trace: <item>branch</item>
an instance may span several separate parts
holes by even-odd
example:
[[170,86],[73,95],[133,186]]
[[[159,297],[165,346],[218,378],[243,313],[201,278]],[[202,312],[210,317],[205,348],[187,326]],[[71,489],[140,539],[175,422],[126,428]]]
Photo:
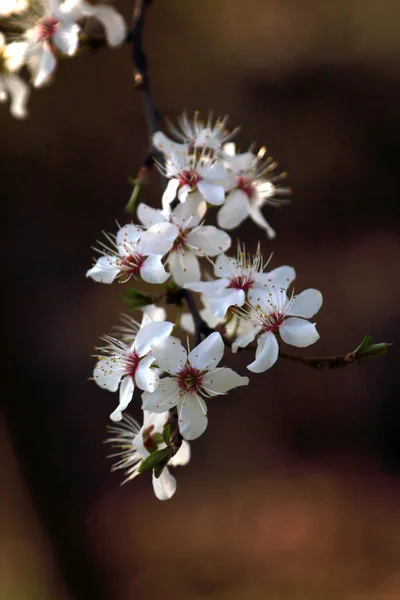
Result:
[[193,294],[187,289],[182,289],[182,296],[185,300],[187,304],[193,319],[195,328],[195,345],[198,345],[201,341],[201,336],[203,335],[206,337],[215,331],[214,329],[210,328],[203,318],[201,316],[197,307]]

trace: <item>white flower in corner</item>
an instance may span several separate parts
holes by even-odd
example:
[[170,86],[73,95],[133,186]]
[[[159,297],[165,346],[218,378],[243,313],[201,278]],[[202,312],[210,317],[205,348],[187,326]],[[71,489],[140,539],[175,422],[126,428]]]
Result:
[[16,42],[6,45],[4,36],[0,32],[0,102],[5,102],[10,97],[10,112],[15,118],[22,119],[27,116],[27,111],[26,107],[29,95],[29,88],[22,78],[20,78],[15,72],[23,65],[24,49],[21,50],[20,44]]
[[[144,411],[144,418],[142,428],[132,417],[125,413],[119,425],[109,427],[110,436],[106,441],[120,450],[110,456],[119,458],[112,468],[112,472],[123,468],[126,476],[124,483],[137,477],[142,462],[152,451],[159,450],[165,447],[165,443],[159,441],[160,436],[170,416],[169,412],[155,413]],[[155,496],[160,500],[170,499],[175,493],[177,484],[175,479],[170,473],[166,466],[158,479],[152,473],[152,480]],[[185,466],[190,460],[190,444],[183,439],[181,446],[177,452],[168,462],[168,467]]]
[[82,0],[65,0],[62,6],[65,11],[74,16],[74,20],[83,17],[92,17],[98,20],[103,25],[107,42],[111,46],[118,46],[126,39],[127,29],[125,22],[121,14],[116,10],[114,6],[93,0],[88,1]]
[[28,8],[28,0],[1,0],[0,7],[0,16],[7,17],[13,14],[18,14],[24,11]]
[[223,317],[230,306],[243,306],[245,301],[254,306],[260,303],[263,297],[267,298],[271,284],[286,289],[296,276],[293,268],[288,266],[279,267],[269,272],[264,272],[265,265],[259,247],[255,255],[251,256],[238,244],[237,258],[229,257],[223,254],[217,257],[214,267],[214,274],[218,279],[211,282],[188,282],[184,287],[203,294],[209,297],[209,306],[214,315],[219,318]]
[[161,413],[177,405],[179,429],[183,437],[188,440],[196,439],[204,432],[207,426],[207,409],[204,398],[224,394],[235,387],[247,385],[250,380],[246,377],[242,377],[230,368],[216,368],[223,356],[224,350],[224,343],[221,336],[217,331],[206,338],[188,354],[177,338],[169,337],[153,345],[152,354],[156,361],[156,365],[171,376],[161,379],[156,391],[152,393],[144,392],[142,396],[144,410]]
[[231,238],[227,233],[210,225],[202,225],[201,220],[205,210],[205,203],[190,196],[185,203],[181,203],[166,217],[163,211],[154,209],[144,204],[138,205],[137,216],[147,229],[143,234],[141,240],[143,251],[147,253],[153,252],[162,256],[168,255],[166,262],[174,280],[179,286],[187,282],[200,280],[201,275],[198,257],[209,256],[213,257],[227,250],[231,244]]
[[242,316],[247,316],[253,326],[235,340],[234,349],[246,346],[258,336],[255,360],[246,367],[254,373],[261,373],[273,366],[278,357],[279,347],[276,334],[286,343],[298,347],[306,347],[316,342],[320,337],[316,329],[315,323],[311,323],[307,320],[315,315],[322,306],[322,294],[316,289],[307,289],[296,296],[288,297],[285,289],[271,288],[270,297],[266,302],[262,302],[259,306],[251,308],[247,311],[241,311]]
[[30,11],[27,16],[22,22],[23,26],[27,28],[24,35],[26,42],[26,52],[27,64],[32,73],[34,86],[39,87],[48,81],[57,64],[56,53],[58,51],[68,56],[72,56],[76,53],[79,42],[78,34],[80,30],[79,26],[75,23],[76,15],[57,0],[41,0],[30,7]]
[[251,151],[240,154],[236,154],[235,144],[231,143],[224,146],[224,158],[227,165],[234,175],[234,183],[227,196],[224,204],[218,212],[217,219],[219,226],[225,229],[234,229],[249,216],[259,227],[265,230],[268,237],[272,239],[277,235],[263,216],[261,209],[266,205],[276,206],[285,202],[277,198],[277,194],[287,194],[291,192],[290,188],[277,186],[280,180],[286,177],[286,172],[279,175],[272,174],[278,164],[270,157],[265,159],[266,147],[261,148],[256,157]]
[[151,392],[156,389],[159,379],[159,370],[152,367],[154,360],[150,353],[152,344],[165,338],[171,333],[174,325],[170,322],[151,322],[147,315],[143,315],[142,323],[137,325],[135,340],[129,345],[121,340],[107,335],[100,338],[108,344],[103,348],[95,348],[103,353],[97,356],[98,360],[93,371],[93,379],[99,386],[112,392],[119,390],[119,404],[117,408],[110,416],[112,420],[117,421],[121,420],[123,411],[131,401],[136,383],[140,389]]
[[116,237],[110,234],[104,234],[110,246],[98,241],[100,248],[95,248],[102,256],[97,260],[92,268],[87,271],[86,276],[91,278],[97,282],[111,284],[115,279],[120,278],[120,280],[126,282],[132,277],[136,278],[140,276],[143,280],[149,283],[156,284],[164,283],[168,278],[170,274],[166,272],[161,261],[163,255],[147,252],[143,248],[142,238],[143,230],[132,224],[128,224],[118,230]]

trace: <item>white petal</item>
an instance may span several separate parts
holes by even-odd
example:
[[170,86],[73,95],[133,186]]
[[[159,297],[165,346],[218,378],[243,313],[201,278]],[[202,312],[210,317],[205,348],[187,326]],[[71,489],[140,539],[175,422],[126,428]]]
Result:
[[154,493],[158,500],[164,501],[169,499],[175,494],[177,485],[176,480],[170,473],[167,467],[165,467],[162,472],[159,478],[155,478],[154,470],[152,474],[152,481]]
[[253,341],[258,333],[259,333],[260,329],[259,327],[253,327],[249,327],[244,331],[239,334],[234,341],[232,345],[232,352],[237,352],[238,348],[243,348]]
[[176,283],[181,286],[188,282],[192,282],[200,280],[201,276],[200,267],[197,257],[188,250],[181,249],[171,252],[168,258],[168,264],[173,278]]
[[78,47],[79,41],[79,33],[80,29],[79,26],[74,23],[65,23],[56,30],[53,36],[54,43],[61,51],[69,56],[74,55]]
[[148,392],[152,392],[156,390],[159,380],[159,370],[155,368],[151,368],[152,363],[154,362],[154,358],[151,356],[145,356],[139,363],[135,375],[135,381],[137,386],[141,389]]
[[156,254],[163,255],[170,251],[173,246],[174,241],[179,234],[179,229],[175,224],[167,222],[161,222],[153,225],[148,230],[144,232],[140,241],[140,252],[144,254]]
[[264,217],[259,207],[251,203],[250,208],[250,218],[260,227],[265,230],[266,234],[269,239],[274,239],[276,236],[276,232],[269,224]]
[[172,203],[176,196],[179,185],[179,179],[170,179],[164,192],[162,198],[162,206],[164,211],[169,210],[170,203]]
[[192,315],[189,313],[183,313],[180,318],[180,325],[182,329],[188,333],[193,334],[195,333],[195,329],[194,322]]
[[186,363],[187,355],[186,351],[180,342],[180,340],[172,336],[170,336],[163,340],[156,342],[152,347],[152,355],[155,359],[158,367],[171,374],[177,374]]
[[191,394],[186,394],[180,398],[178,408],[179,430],[183,437],[187,440],[192,440],[197,438],[204,432],[207,427],[208,422],[207,417],[207,408],[204,402],[199,396]]
[[28,87],[24,81],[17,75],[9,75],[3,79],[5,79],[7,89],[10,95],[11,100],[10,107],[10,113],[16,118],[23,119],[28,115],[26,107],[30,92]]
[[46,41],[40,47],[37,54],[37,69],[35,74],[33,83],[35,87],[39,87],[47,81],[54,70],[56,66],[56,60],[53,53],[50,48],[50,47]]
[[246,219],[249,215],[249,204],[247,196],[242,190],[235,189],[228,195],[224,204],[217,214],[217,224],[224,229],[231,229],[236,227]]
[[236,260],[231,257],[229,257],[224,254],[220,254],[217,258],[214,267],[214,273],[216,277],[225,277],[229,278],[236,273]]
[[166,219],[162,211],[158,209],[155,209],[143,203],[140,203],[137,208],[137,216],[140,222],[147,228],[149,228],[158,223],[165,222]]
[[181,446],[176,454],[170,460],[168,464],[170,466],[176,467],[179,466],[185,466],[190,461],[191,453],[190,445],[187,441],[183,440]]
[[203,379],[202,385],[209,395],[212,396],[223,394],[234,388],[241,386],[248,385],[249,381],[249,378],[240,376],[236,372],[229,368],[220,368],[206,373]]
[[151,393],[147,392],[143,392],[142,397],[142,409],[160,413],[170,409],[177,405],[179,397],[179,387],[175,380],[167,377],[160,380],[160,382],[155,392]]
[[178,154],[182,152],[187,146],[186,144],[180,144],[171,140],[161,131],[158,131],[154,133],[152,141],[154,146],[159,150],[167,155]]
[[119,395],[119,404],[117,408],[111,413],[110,418],[114,421],[120,421],[122,418],[122,411],[126,409],[132,399],[134,390],[134,382],[131,376],[125,376],[121,382],[120,386]]
[[154,304],[150,304],[140,308],[143,312],[143,315],[147,315],[148,316],[150,321],[163,321],[165,320],[167,315],[166,311],[163,307],[159,307]]
[[94,281],[109,284],[113,282],[115,278],[118,274],[120,270],[116,263],[116,258],[113,256],[101,256],[96,262],[94,266],[86,272],[86,277],[91,277]]
[[224,291],[227,286],[229,282],[224,279],[219,279],[215,281],[209,281],[205,282],[203,281],[191,282],[187,283],[183,286],[185,289],[189,289],[193,291],[202,293],[206,296],[212,296],[216,294],[219,294]]
[[136,248],[139,239],[143,231],[138,227],[132,224],[127,224],[118,230],[116,238],[116,241],[121,255],[127,255],[131,254],[132,250]]
[[[296,275],[295,269],[292,267],[286,265],[284,266],[278,267],[267,273],[263,274],[266,283],[270,285],[287,289],[294,279],[295,279]],[[262,278],[259,275],[260,282]]]
[[227,288],[217,296],[216,295],[210,298],[210,309],[216,317],[220,318],[224,317],[227,310],[230,306],[242,306],[245,301],[245,292],[241,289]]
[[231,238],[227,233],[213,226],[202,226],[197,229],[188,233],[186,237],[187,244],[196,255],[203,256],[215,256],[227,250],[231,244]]
[[310,288],[295,296],[289,310],[286,312],[287,316],[296,316],[306,318],[311,318],[320,310],[323,300],[321,292],[315,289]]
[[114,360],[108,360],[103,358],[98,360],[94,368],[93,374],[93,378],[96,384],[109,391],[114,392],[117,390],[121,380],[123,371],[122,366]]
[[224,188],[220,185],[215,184],[204,180],[200,180],[197,185],[197,188],[207,202],[214,205],[222,205],[225,199],[225,192]]
[[224,353],[224,342],[219,332],[213,332],[191,351],[188,357],[189,363],[194,367],[200,370],[209,370],[213,369],[218,365],[222,358]]
[[142,432],[152,426],[154,433],[162,433],[164,427],[169,418],[170,414],[169,411],[165,411],[162,413],[154,413],[150,411],[144,410],[143,413],[143,421]]
[[171,275],[166,271],[162,263],[162,255],[151,255],[146,258],[140,268],[140,275],[144,281],[148,283],[155,284],[160,284],[165,282]]
[[316,342],[320,338],[315,325],[303,319],[295,317],[290,317],[284,321],[283,325],[280,328],[280,334],[283,341],[297,347],[306,347]]
[[272,367],[278,358],[279,350],[279,346],[277,341],[275,335],[271,333],[267,333],[262,335],[258,340],[257,345],[257,349],[255,359],[252,363],[247,366],[249,370],[255,373],[261,373]]
[[126,37],[126,26],[123,18],[119,12],[113,7],[102,3],[95,6],[95,17],[103,24],[108,44],[112,46],[116,46],[122,43]]
[[186,202],[179,203],[173,211],[172,216],[173,222],[181,229],[193,228],[199,224],[205,215],[207,208],[206,204],[199,194],[192,193],[188,195]]
[[169,336],[174,326],[173,323],[166,321],[158,321],[154,322],[151,322],[140,328],[139,332],[138,332],[133,346],[141,358],[143,356],[150,351],[152,344],[153,344],[162,340]]

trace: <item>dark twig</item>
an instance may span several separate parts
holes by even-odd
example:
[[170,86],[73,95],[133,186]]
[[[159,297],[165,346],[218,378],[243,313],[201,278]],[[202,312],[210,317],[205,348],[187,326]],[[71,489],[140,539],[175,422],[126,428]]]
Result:
[[207,336],[211,334],[214,330],[210,328],[201,316],[199,312],[194,298],[192,293],[188,290],[184,289],[182,292],[182,296],[185,300],[187,304],[193,319],[195,328],[195,344],[198,345],[201,341],[202,335]]

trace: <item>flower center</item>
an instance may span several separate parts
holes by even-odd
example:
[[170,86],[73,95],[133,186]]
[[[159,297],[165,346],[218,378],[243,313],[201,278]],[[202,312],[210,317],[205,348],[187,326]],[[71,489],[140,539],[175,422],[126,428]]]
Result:
[[249,276],[241,275],[243,276],[237,276],[230,279],[230,284],[229,282],[228,288],[237,289],[241,289],[245,291],[247,291],[252,288],[256,281]]
[[130,376],[132,378],[134,378],[137,369],[139,364],[140,358],[137,352],[135,351],[131,351],[133,352],[130,352],[127,358],[126,365],[126,374]]
[[239,176],[236,181],[237,185],[237,188],[241,190],[250,198],[254,197],[255,191],[256,191],[251,178],[243,176]]
[[285,317],[283,313],[277,312],[279,313],[275,313],[268,315],[266,315],[264,320],[263,327],[264,332],[271,332],[276,333],[284,322]]
[[179,173],[179,185],[181,186],[188,185],[194,188],[201,179],[201,177],[196,171],[192,170],[184,170]]
[[44,41],[49,39],[53,37],[53,36],[57,30],[59,23],[59,21],[53,17],[46,17],[39,23],[38,36],[38,40]]
[[176,251],[185,246],[186,242],[186,236],[187,230],[179,230],[179,234],[178,235],[173,242],[172,251]]
[[177,382],[180,390],[180,394],[191,393],[195,393],[199,391],[202,386],[203,376],[199,370],[187,364],[179,373],[177,378]]
[[137,254],[130,254],[122,259],[121,262],[120,267],[122,271],[130,276],[134,276],[139,274],[141,266],[143,265],[145,258],[143,255]]

